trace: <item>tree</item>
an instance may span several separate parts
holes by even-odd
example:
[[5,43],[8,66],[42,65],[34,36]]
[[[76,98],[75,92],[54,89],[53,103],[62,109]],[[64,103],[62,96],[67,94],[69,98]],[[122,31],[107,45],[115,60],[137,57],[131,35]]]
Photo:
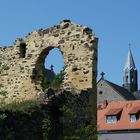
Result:
[[60,87],[63,81],[64,71],[63,69],[61,72],[60,70],[60,74],[59,72],[55,77],[52,82],[49,82],[48,78],[46,77],[45,77],[42,85],[43,87],[43,89],[52,88],[56,89],[56,90],[60,89]]

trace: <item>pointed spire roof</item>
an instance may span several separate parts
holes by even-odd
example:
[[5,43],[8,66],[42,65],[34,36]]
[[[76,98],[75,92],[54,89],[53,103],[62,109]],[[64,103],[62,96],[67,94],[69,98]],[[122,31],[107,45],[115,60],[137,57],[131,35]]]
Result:
[[128,70],[132,69],[136,69],[133,57],[130,47],[128,53],[128,54],[126,62],[124,69],[125,70],[126,69],[130,69]]

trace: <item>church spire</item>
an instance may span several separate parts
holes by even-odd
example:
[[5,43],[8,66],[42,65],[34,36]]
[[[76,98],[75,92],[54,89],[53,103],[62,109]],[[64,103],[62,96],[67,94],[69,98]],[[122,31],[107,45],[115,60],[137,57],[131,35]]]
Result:
[[138,90],[137,74],[137,69],[136,69],[132,53],[130,47],[129,49],[127,59],[124,69],[123,80],[123,87],[127,89],[128,91],[133,92]]
[[136,69],[133,57],[130,47],[128,53],[128,54],[126,62],[124,69],[124,70],[127,69],[131,70],[132,69]]

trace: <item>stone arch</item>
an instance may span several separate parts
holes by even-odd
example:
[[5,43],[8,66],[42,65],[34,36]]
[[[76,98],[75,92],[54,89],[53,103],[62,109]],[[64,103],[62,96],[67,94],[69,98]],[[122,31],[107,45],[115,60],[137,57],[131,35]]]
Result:
[[[45,55],[47,55],[51,49],[55,48],[59,48],[62,54],[63,54],[64,62],[66,66],[64,78],[63,83],[63,89],[67,91],[74,91],[79,94],[83,90],[90,90],[96,93],[96,87],[97,65],[97,48],[98,40],[93,32],[90,28],[81,25],[75,24],[68,20],[64,20],[59,24],[44,30],[40,29],[30,33],[26,37],[15,40],[14,46],[10,48],[0,49],[0,59],[3,63],[8,65],[11,69],[7,70],[7,75],[0,75],[0,81],[2,81],[3,86],[9,94],[7,99],[10,102],[14,100],[23,100],[39,98],[42,92],[41,81],[43,76],[43,72],[38,70],[42,64]],[[22,43],[26,44],[26,49],[24,49],[25,54],[21,60],[19,54],[20,52],[19,47]]]
[[59,49],[61,48],[54,46],[49,46],[45,48],[44,48],[40,54],[39,55],[37,59],[35,64],[35,68],[33,70],[32,77],[33,81],[39,84],[41,84],[44,78],[45,73],[44,72],[44,68],[45,70],[44,62],[47,55],[48,57],[48,55],[52,49],[53,51],[54,48],[58,48],[63,57],[64,60],[63,52]]

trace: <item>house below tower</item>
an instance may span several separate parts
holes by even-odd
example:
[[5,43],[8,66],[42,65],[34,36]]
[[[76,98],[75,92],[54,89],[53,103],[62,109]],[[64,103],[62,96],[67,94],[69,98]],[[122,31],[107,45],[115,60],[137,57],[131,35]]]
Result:
[[132,101],[118,101],[106,102],[98,104],[97,115],[98,116],[97,118],[98,134],[99,132],[98,140],[138,140],[140,139],[140,100],[134,100]]
[[105,79],[104,75],[105,75],[102,71],[101,76],[101,77],[97,84],[97,103],[100,103],[105,101],[109,102],[114,101],[122,101],[135,100],[140,99],[140,90],[138,90],[138,78],[137,69],[135,65],[132,53],[130,47],[128,53],[128,54],[125,66],[123,70],[123,82],[122,86],[120,86]]
[[102,78],[98,81],[97,86],[97,102],[100,103],[106,101],[110,102],[113,101],[123,101],[132,100],[136,100],[136,98],[133,94],[123,87],[120,86],[109,81],[105,79],[102,79]]

